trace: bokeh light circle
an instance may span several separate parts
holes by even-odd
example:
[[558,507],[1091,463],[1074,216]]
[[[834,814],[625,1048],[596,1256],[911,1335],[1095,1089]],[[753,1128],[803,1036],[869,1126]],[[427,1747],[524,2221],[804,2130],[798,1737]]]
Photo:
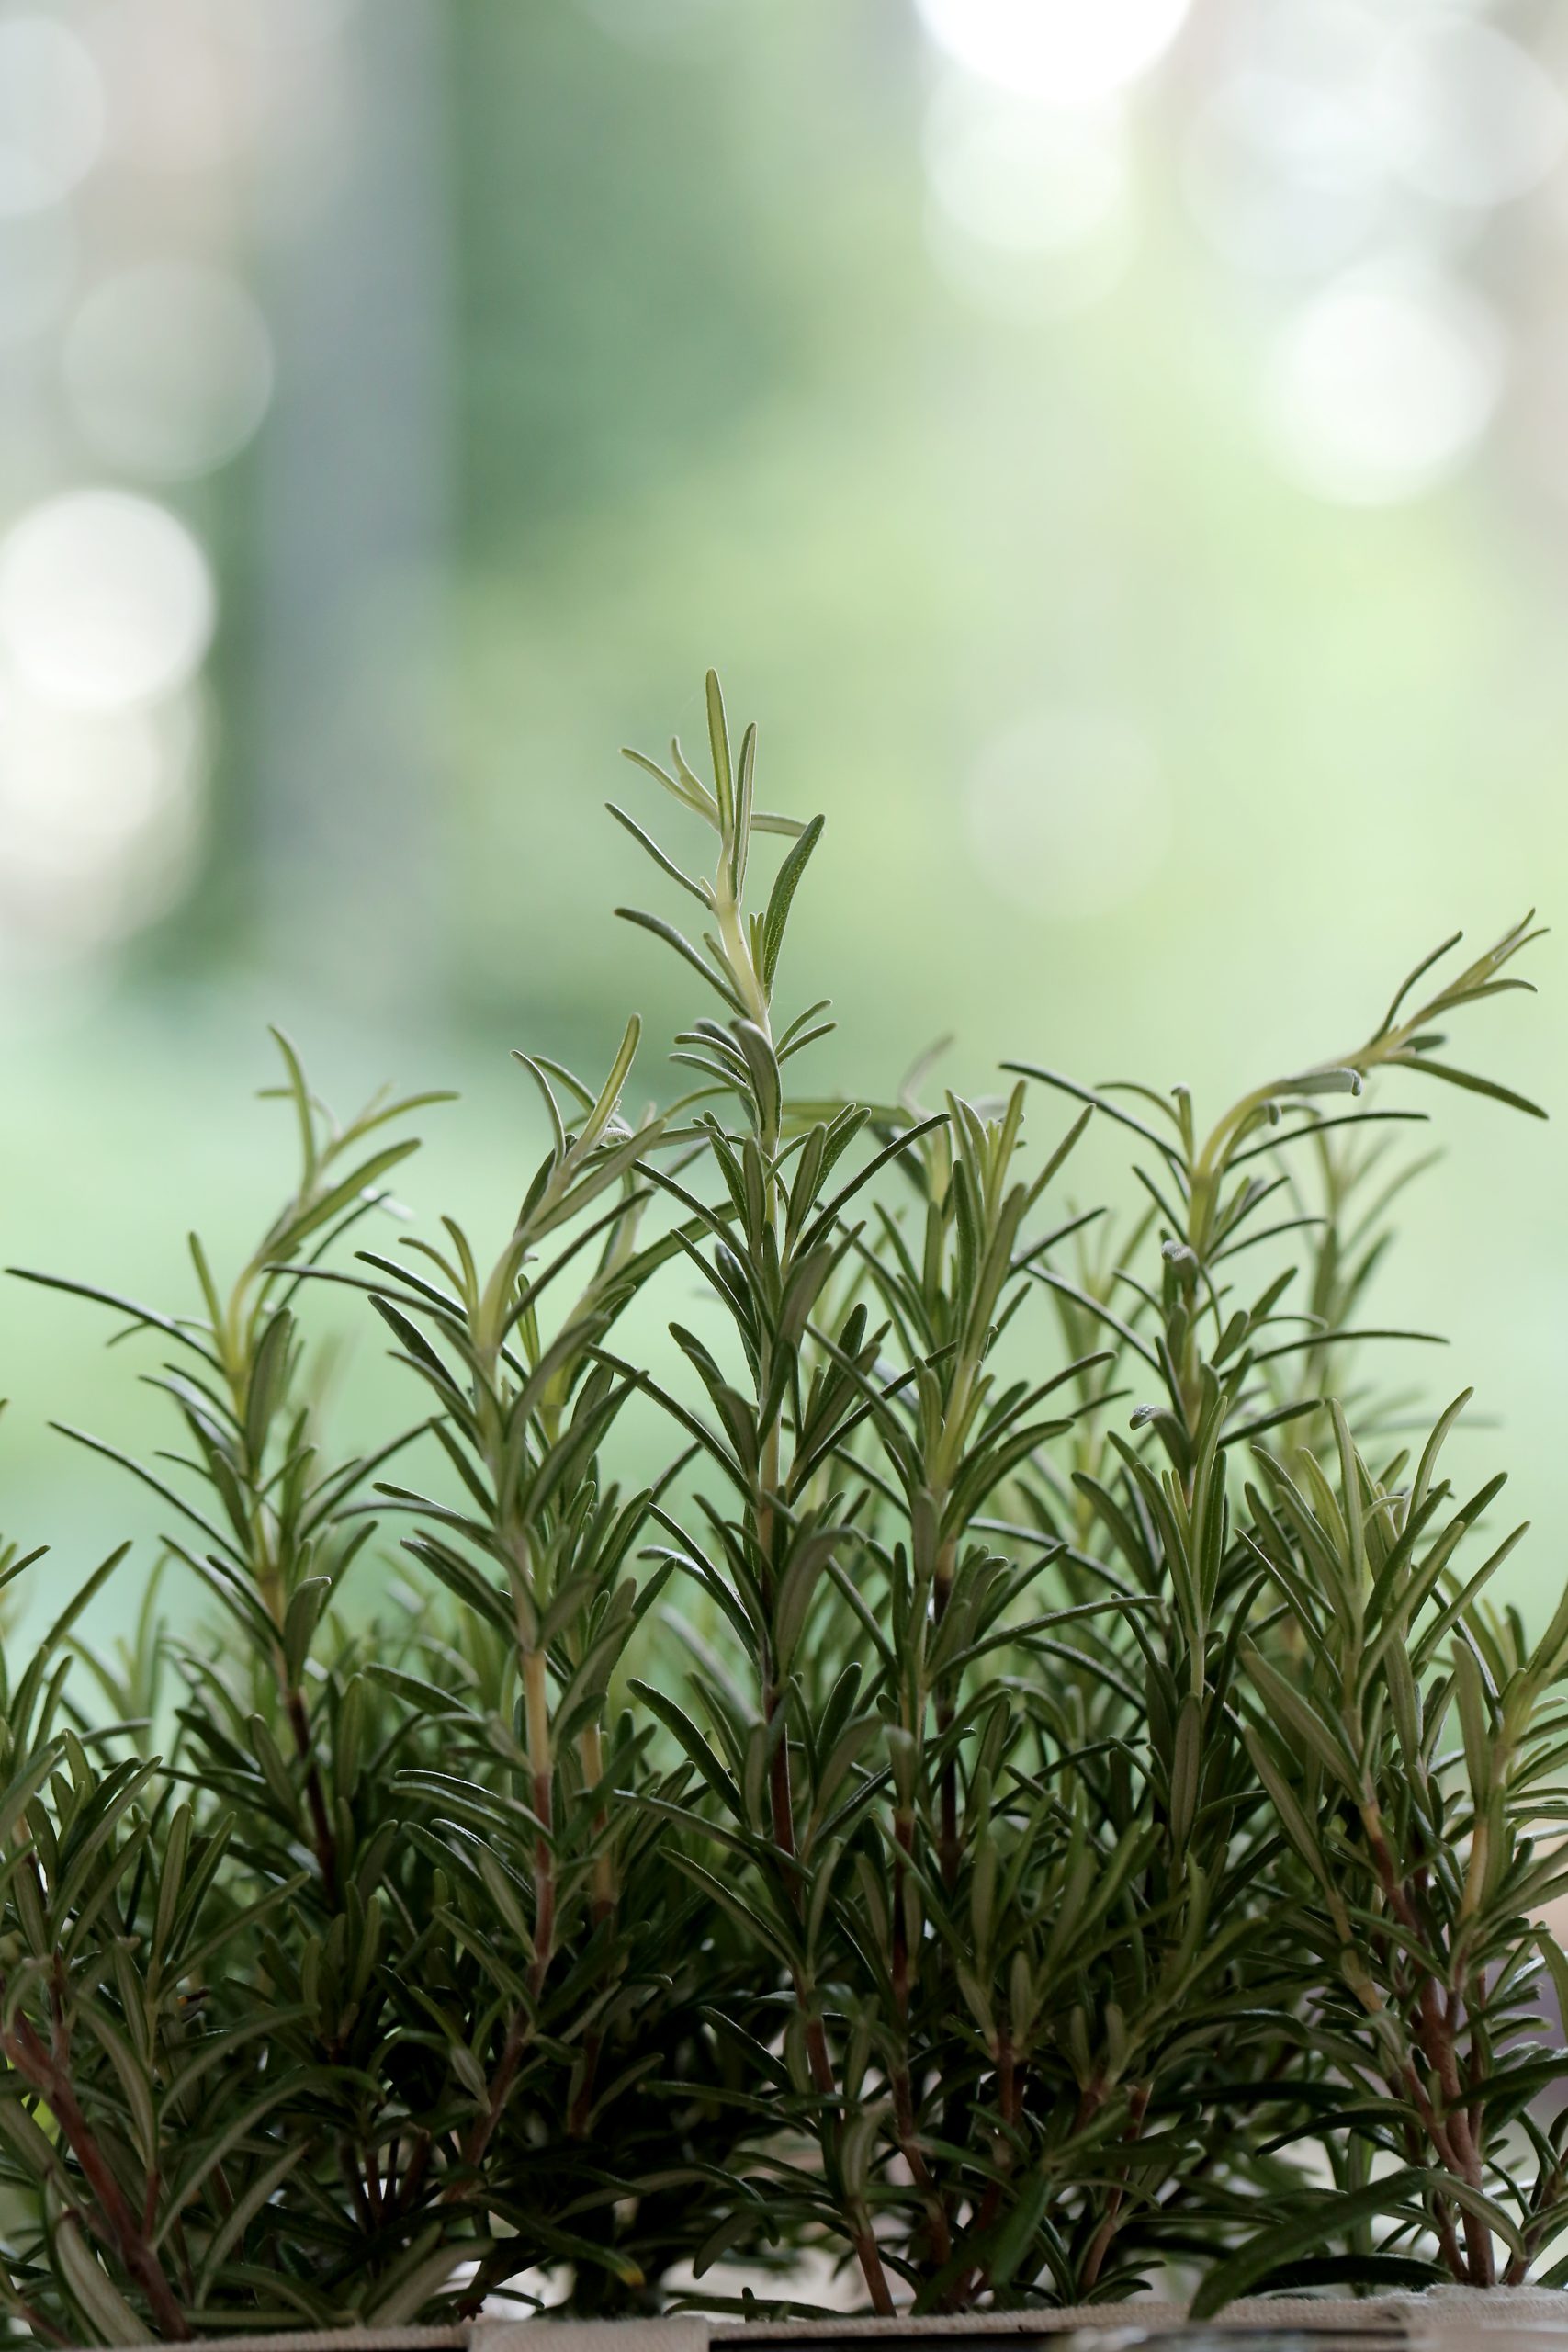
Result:
[[917,0],[919,17],[931,40],[952,59],[987,80],[1055,106],[1098,103],[1126,86],[1156,64],[1176,38],[1187,16],[1190,0]]
[[23,514],[0,542],[0,651],[24,685],[48,701],[84,710],[113,710],[155,698],[184,684],[199,668],[216,619],[214,587],[206,558],[188,530],[166,508],[118,490],[82,490],[55,496]]
[[1377,231],[1383,199],[1386,162],[1364,108],[1345,103],[1340,93],[1285,74],[1248,68],[1223,79],[1194,117],[1184,144],[1183,189],[1199,231],[1227,263],[1258,276],[1309,276],[1348,265]]
[[226,272],[197,264],[149,262],[104,279],[83,301],[65,340],[62,363],[68,398],[79,429],[96,455],[112,464],[164,481],[195,476],[224,463],[249,442],[267,409],[274,381],[273,348],[259,309],[242,285]]
[[1482,211],[1519,198],[1548,178],[1568,152],[1568,102],[1546,69],[1499,26],[1438,14],[1408,28],[1389,51],[1384,107],[1393,153],[1401,175],[1411,187],[1436,203]]
[[200,847],[203,729],[198,706],[188,691],[152,706],[107,711],[63,709],[8,683],[0,692],[0,968],[71,961],[154,920],[187,888]]
[[1371,266],[1348,273],[1307,301],[1280,334],[1268,365],[1264,390],[1265,426],[1279,462],[1301,486],[1324,498],[1348,504],[1391,503],[1421,495],[1452,474],[1483,437],[1500,397],[1506,368],[1505,341],[1492,314],[1466,290],[1416,266]]
[[59,202],[79,184],[97,158],[104,136],[106,108],[99,74],[88,49],[67,26],[45,15],[0,17],[0,216],[32,211]]
[[1125,130],[1117,110],[1043,111],[1016,96],[947,76],[929,108],[924,148],[929,182],[935,201],[958,227],[986,244],[1021,253],[1066,251],[1090,242],[1114,222],[1129,199],[1129,172]]

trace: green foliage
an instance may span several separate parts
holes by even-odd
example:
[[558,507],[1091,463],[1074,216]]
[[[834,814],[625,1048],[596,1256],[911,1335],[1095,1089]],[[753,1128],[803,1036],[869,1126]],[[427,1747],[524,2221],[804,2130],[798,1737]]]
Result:
[[[1439,1023],[1508,989],[1525,925],[1440,987],[1422,966],[1353,1052],[1251,1091],[1203,1134],[1185,1090],[1089,1089],[1030,1064],[995,1101],[819,1101],[794,1087],[827,1006],[780,1007],[789,915],[823,826],[757,812],[755,730],[736,749],[709,677],[709,773],[644,761],[711,862],[615,813],[704,918],[694,941],[660,914],[624,910],[680,956],[708,993],[672,1054],[695,1083],[639,1119],[624,1108],[640,1035],[634,1018],[601,1085],[525,1055],[550,1135],[512,1227],[486,1252],[457,1226],[367,1243],[423,1096],[334,1125],[279,1038],[299,1167],[288,1201],[227,1283],[193,1238],[194,1311],[169,1314],[62,1277],[150,1344],[178,1443],[148,1465],[72,1431],[152,1487],[168,1511],[164,1560],[118,1657],[95,1658],[77,1630],[109,1559],[0,1688],[0,2292],[16,2331],[59,2343],[443,2317],[544,2300],[593,2313],[737,2301],[727,2264],[777,2278],[747,2310],[797,2309],[802,2250],[839,2256],[876,2312],[1122,2299],[1172,2273],[1211,2307],[1260,2284],[1523,2279],[1568,2228],[1567,1962],[1539,1916],[1562,1893],[1568,1600],[1536,1644],[1486,1586],[1516,1538],[1485,1532],[1500,1477],[1461,1499],[1443,1469],[1463,1396],[1415,1451],[1391,1450],[1412,1408],[1359,1373],[1363,1344],[1410,1337],[1366,1320],[1410,1108],[1361,1100],[1372,1080],[1420,1073],[1532,1110],[1506,1087],[1446,1059]],[[408,1375],[411,1419],[377,1447],[339,1454],[316,1403],[314,1318],[329,1283],[378,1320]],[[1135,1212],[1118,1222],[1064,1195],[1075,1148],[1095,1124],[1131,1142]],[[662,1475],[627,1485],[652,1427],[668,1434]],[[786,842],[765,885],[752,857],[765,835]]]

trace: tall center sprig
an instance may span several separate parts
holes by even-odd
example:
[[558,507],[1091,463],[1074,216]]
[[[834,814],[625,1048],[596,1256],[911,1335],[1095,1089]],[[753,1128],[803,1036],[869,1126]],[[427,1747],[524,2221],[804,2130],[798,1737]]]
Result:
[[[742,1850],[761,1863],[750,1924],[786,1966],[795,2011],[785,2045],[798,2052],[834,2222],[852,2245],[876,2311],[894,2307],[866,2198],[874,2120],[836,2067],[823,2007],[829,1868],[818,1849],[825,1813],[822,1784],[797,1789],[795,1766],[813,1757],[812,1731],[795,1671],[815,1589],[835,1568],[847,1533],[842,1490],[831,1487],[836,1447],[848,1423],[863,1415],[861,1385],[875,1358],[863,1306],[830,1316],[830,1283],[855,1238],[842,1215],[854,1193],[910,1139],[898,1136],[834,1192],[831,1172],[865,1125],[864,1111],[846,1108],[822,1119],[789,1112],[784,1066],[828,1026],[818,1002],[780,1029],[773,1015],[774,984],[791,904],[823,825],[760,813],[754,803],[756,730],[748,727],[734,760],[718,681],[710,672],[705,693],[714,784],[703,784],[674,743],[670,770],[631,755],[718,838],[712,879],[693,877],[620,808],[614,811],[666,875],[705,909],[701,949],[662,919],[633,909],[619,911],[673,947],[720,998],[727,1020],[701,1019],[678,1037],[676,1057],[704,1081],[671,1115],[690,1114],[693,1145],[721,1180],[722,1197],[706,1202],[679,1176],[647,1167],[686,1215],[676,1238],[723,1306],[746,1364],[741,1386],[698,1335],[677,1323],[671,1333],[702,1384],[711,1419],[664,1399],[738,1496],[739,1515],[694,1498],[711,1541],[705,1546],[666,1515],[677,1561],[710,1596],[739,1642],[755,1676],[757,1712],[744,1719],[707,1694],[714,1733],[736,1769],[716,1771],[709,1740],[660,1693],[649,1695],[732,1814]],[[750,911],[744,894],[752,841],[760,831],[791,838],[764,908]],[[744,1125],[728,1127],[709,1106],[725,1098],[739,1101]],[[694,1861],[686,1865],[727,1901],[742,1901]]]

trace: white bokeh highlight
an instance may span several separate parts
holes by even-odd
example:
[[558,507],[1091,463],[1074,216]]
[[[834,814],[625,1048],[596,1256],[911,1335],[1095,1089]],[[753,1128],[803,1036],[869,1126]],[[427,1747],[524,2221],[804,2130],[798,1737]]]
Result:
[[166,910],[187,888],[200,851],[205,729],[198,706],[188,691],[162,705],[104,712],[61,708],[11,682],[0,683],[0,967],[68,963],[123,938]]
[[1517,200],[1545,182],[1568,153],[1568,106],[1553,79],[1520,44],[1496,25],[1436,10],[1403,29],[1385,55],[1382,105],[1393,164],[1407,186],[1438,204],[1483,211]]
[[206,265],[159,260],[118,272],[94,287],[76,311],[64,343],[62,372],[76,427],[96,458],[153,480],[171,481],[207,473],[236,455],[253,437],[268,408],[274,383],[273,352],[267,329],[255,302],[233,276]]
[[1273,72],[1247,68],[1224,77],[1196,111],[1183,143],[1179,180],[1196,225],[1209,244],[1232,266],[1260,277],[1309,277],[1348,264],[1378,231],[1384,209],[1384,165],[1372,128],[1357,107],[1344,103],[1335,92]]
[[930,103],[923,151],[933,200],[955,226],[981,243],[1023,254],[1068,253],[1098,239],[1119,221],[1129,205],[1130,174],[1126,129],[1115,109],[1089,112],[1044,110],[959,76],[944,76]]
[[1227,261],[1252,271],[1311,274],[1346,266],[1360,248],[1414,244],[1434,256],[1472,243],[1490,212],[1518,200],[1550,179],[1568,153],[1568,102],[1545,65],[1499,26],[1451,6],[1372,7],[1344,0],[1264,0],[1229,18],[1209,95],[1199,104],[1186,136],[1182,180],[1199,229]]
[[0,660],[26,691],[64,708],[102,712],[126,708],[171,694],[195,675],[207,651],[215,621],[214,586],[206,557],[186,527],[166,509],[142,497],[115,490],[80,490],[49,499],[24,514],[0,540]]
[[101,79],[89,50],[68,26],[44,14],[0,16],[0,218],[30,212],[60,202],[80,184],[96,161],[104,138],[106,112]]
[[918,0],[919,15],[932,41],[954,62],[1002,87],[1055,107],[1098,104],[1128,85],[1154,66],[1170,47],[1187,17],[1190,0]]
[[1022,322],[1066,318],[1101,300],[1120,284],[1136,250],[1137,230],[1129,131],[1122,109],[1114,104],[1071,109],[1049,107],[950,68],[939,74],[929,101],[923,144],[928,190],[926,240],[932,260],[952,288],[978,309]]
[[1389,504],[1420,496],[1448,480],[1471,456],[1488,431],[1504,387],[1506,352],[1502,334],[1488,310],[1466,289],[1416,265],[1377,265],[1349,272],[1310,299],[1281,330],[1266,362],[1262,399],[1264,432],[1278,463],[1299,486],[1326,500],[1351,505]]

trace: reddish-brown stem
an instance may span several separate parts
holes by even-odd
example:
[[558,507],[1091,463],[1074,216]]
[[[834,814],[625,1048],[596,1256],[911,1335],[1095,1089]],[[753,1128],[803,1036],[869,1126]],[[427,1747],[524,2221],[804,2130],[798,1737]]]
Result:
[[1436,2231],[1445,2261],[1455,2282],[1461,2284],[1468,2283],[1468,2275],[1464,2256],[1454,2232],[1451,2212],[1440,2193],[1434,2193],[1430,2201]]
[[863,2217],[854,2233],[853,2243],[875,2315],[881,2318],[896,2317],[896,2309],[874,2235]]
[[190,2335],[185,2317],[153,2247],[105,2156],[77,2099],[71,2080],[27,2018],[19,2014],[0,2038],[0,2047],[18,2074],[44,2098],[61,2132],[74,2155],[96,2204],[104,2235],[127,2272],[143,2292],[162,2334],[184,2341]]
[[820,2098],[830,2099],[836,2097],[836,2080],[824,2025],[819,2016],[809,2008],[810,1995],[798,1972],[794,1979],[797,2006],[806,2016],[805,2030],[807,2057],[815,2090]]
[[[1097,2283],[1116,2232],[1125,2195],[1127,2169],[1125,2165],[1108,2195],[1105,2213],[1087,2254],[1079,2282],[1082,2290],[1091,2291]],[[1124,2143],[1134,2144],[1141,2133],[1152,2089],[1150,2085],[1135,2085],[1129,2097],[1128,2121],[1123,2135]]]
[[1082,2087],[1073,2126],[1075,2135],[1088,2128],[1105,2102],[1107,2092],[1103,2080],[1097,2076]]
[[430,2134],[423,2129],[418,2134],[407,2167],[397,2191],[394,2211],[400,2216],[412,2209],[423,2187],[428,2168],[432,2146]]
[[907,2064],[901,2057],[890,2072],[897,2141],[912,2179],[923,2200],[931,2258],[938,2269],[945,2267],[952,2256],[951,2228],[948,2216],[919,2143],[914,2113],[910,2074]]
[[[1441,2095],[1444,2113],[1440,2119],[1411,2064],[1405,2070],[1407,2084],[1432,2143],[1448,2168],[1477,2190],[1484,2186],[1478,2135],[1472,2129],[1472,2109],[1460,2077],[1457,2040],[1462,2006],[1459,1985],[1451,1986],[1445,2004],[1430,1973],[1423,1976],[1416,1993],[1415,2020],[1416,2039]],[[1398,1874],[1377,1815],[1363,1813],[1363,1821],[1382,1891],[1392,1910],[1414,1938],[1423,1934],[1419,1917]],[[1491,2233],[1483,2217],[1465,2208],[1461,2216],[1468,2258],[1468,2283],[1488,2287],[1495,2284],[1495,2262]]]
[[[770,1818],[773,1844],[782,1864],[791,1894],[798,1908],[800,1894],[800,1875],[796,1857],[787,1725],[779,1724],[769,1766]],[[770,1680],[763,1697],[764,1719],[771,1734],[777,1721],[783,1697]]]
[[[528,2006],[521,2003],[513,2012],[501,2056],[491,2078],[485,2108],[466,2135],[461,2151],[464,2168],[470,2172],[479,2166],[502,2116],[530,2036],[532,2021]],[[446,2201],[464,2193],[464,2183],[453,2183],[446,2191]]]
[[[999,2213],[1004,2183],[1012,2163],[1013,2148],[1010,2135],[1021,2121],[1024,2071],[1017,2057],[1010,2029],[1005,2025],[998,2030],[997,2041],[998,2109],[1004,2129],[997,2137],[995,2177],[989,2182],[976,2214],[972,2229],[972,2237],[980,2242],[994,2225]],[[974,2281],[983,2286],[988,2282],[988,2270],[983,2264],[976,2272],[966,2272],[948,2292],[946,2308],[954,2309],[969,2298]]]
[[9,2289],[10,2308],[40,2340],[63,2348],[71,2344],[71,2338],[39,2312],[12,2283]]

